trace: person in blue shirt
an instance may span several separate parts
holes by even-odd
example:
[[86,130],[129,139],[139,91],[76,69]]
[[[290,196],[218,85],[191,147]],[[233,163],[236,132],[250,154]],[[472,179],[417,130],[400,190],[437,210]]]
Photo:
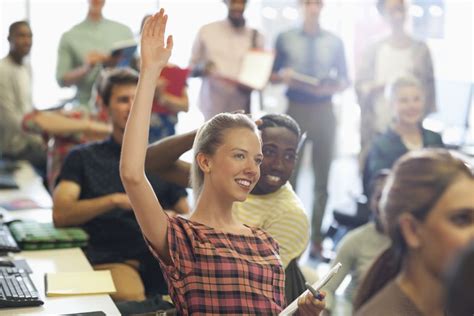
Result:
[[[327,185],[330,167],[332,161],[336,130],[336,121],[333,109],[332,99],[333,95],[344,90],[348,85],[348,81],[344,47],[340,38],[334,34],[322,28],[319,21],[323,4],[322,0],[300,0],[304,17],[302,26],[282,33],[277,37],[275,49],[276,53],[271,79],[272,83],[285,83],[287,87],[286,95],[289,102],[287,114],[295,119],[307,134],[307,138],[312,144],[312,162],[315,181],[314,188],[314,202],[312,214],[312,241],[310,255],[314,257],[320,255],[322,238],[321,225],[328,197]],[[300,168],[298,163],[292,185],[296,188],[296,177]]]

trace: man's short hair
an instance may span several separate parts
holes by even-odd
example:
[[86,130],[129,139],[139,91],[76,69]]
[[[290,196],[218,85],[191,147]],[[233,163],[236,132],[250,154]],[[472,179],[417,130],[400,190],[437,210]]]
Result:
[[122,67],[120,68],[113,68],[109,70],[104,71],[101,75],[100,82],[98,88],[98,92],[105,106],[109,106],[110,99],[112,92],[113,87],[119,85],[134,85],[138,84],[138,72],[131,68],[127,67]]
[[25,20],[20,20],[22,21],[17,21],[12,23],[9,27],[8,39],[9,38],[13,35],[13,34],[20,26],[25,25],[29,27],[30,28],[29,22]]

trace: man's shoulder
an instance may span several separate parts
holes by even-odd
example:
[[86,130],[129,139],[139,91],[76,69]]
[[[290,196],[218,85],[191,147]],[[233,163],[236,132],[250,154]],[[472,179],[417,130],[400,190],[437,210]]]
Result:
[[104,148],[107,146],[106,141],[94,141],[92,142],[85,143],[83,144],[79,144],[73,147],[71,150],[69,155],[88,155]]

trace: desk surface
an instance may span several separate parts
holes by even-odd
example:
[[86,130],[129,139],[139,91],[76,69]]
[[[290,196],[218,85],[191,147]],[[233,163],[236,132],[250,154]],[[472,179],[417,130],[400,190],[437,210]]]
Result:
[[[45,297],[44,274],[52,272],[71,272],[92,271],[91,266],[81,249],[77,248],[65,249],[46,250],[36,251],[24,251],[14,255],[14,259],[26,259],[33,272],[30,276],[45,304],[39,307],[16,308],[0,309],[0,315],[27,314],[42,315],[67,314],[97,311],[102,311],[107,315],[119,315],[119,312],[109,295],[90,295],[59,297]],[[42,222],[52,222],[52,200],[49,194],[42,184],[41,178],[37,176],[31,166],[25,162],[21,162],[19,170],[15,172],[14,176],[20,188],[15,190],[0,190],[0,202],[21,198],[31,198],[44,209],[21,210],[2,212],[6,221],[14,219],[30,219]]]
[[73,248],[69,249],[46,250],[40,251],[24,251],[14,256],[19,259],[26,259],[34,273],[30,275],[37,289],[40,294],[40,298],[44,301],[44,305],[39,307],[16,308],[0,309],[0,315],[24,314],[45,315],[78,313],[96,311],[102,311],[107,315],[118,315],[120,314],[109,295],[91,295],[60,297],[46,297],[44,289],[44,274],[51,272],[70,272],[91,271],[92,268],[82,251],[78,248]]

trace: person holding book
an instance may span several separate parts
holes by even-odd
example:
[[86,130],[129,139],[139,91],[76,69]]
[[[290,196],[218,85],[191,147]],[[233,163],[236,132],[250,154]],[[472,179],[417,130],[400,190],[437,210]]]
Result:
[[376,315],[403,315],[410,316],[433,315],[446,315],[444,300],[445,292],[445,272],[455,259],[474,239],[474,179],[471,167],[466,162],[445,149],[422,149],[407,153],[399,159],[393,168],[383,192],[381,200],[381,212],[384,229],[392,241],[391,246],[380,255],[368,271],[358,290],[354,305],[355,316]]
[[191,71],[191,76],[202,77],[202,84],[199,99],[199,107],[206,121],[221,112],[232,112],[240,110],[250,113],[250,97],[252,90],[236,82],[243,59],[249,50],[263,48],[264,43],[263,36],[255,29],[248,27],[243,15],[248,0],[224,0],[228,8],[228,14],[227,19],[204,25],[199,31],[193,46],[189,67]]
[[91,89],[103,65],[109,66],[113,66],[118,60],[111,55],[111,50],[116,43],[128,40],[132,40],[134,37],[130,28],[123,24],[104,18],[102,12],[103,8],[105,4],[105,0],[88,0],[89,6],[86,19],[69,30],[62,35],[60,41],[58,49],[58,56],[56,70],[56,79],[60,87],[77,86],[77,92],[74,98],[78,105],[89,109],[93,107],[95,100],[91,100]]
[[[303,26],[282,33],[277,37],[275,48],[276,55],[271,78],[272,83],[285,83],[287,87],[286,95],[289,101],[287,113],[295,119],[307,134],[307,140],[312,141],[312,159],[315,184],[311,226],[312,230],[310,255],[314,257],[320,256],[322,239],[321,226],[328,196],[327,185],[334,147],[336,128],[336,121],[333,109],[332,99],[333,95],[342,91],[347,87],[348,83],[344,46],[340,38],[320,26],[319,19],[323,4],[323,0],[299,0],[304,17]],[[296,189],[297,177],[300,167],[300,160],[294,173],[293,185]]]
[[[232,204],[237,201],[244,201],[259,179],[260,173],[259,166],[263,158],[260,141],[255,123],[243,114],[222,113],[216,116],[201,127],[195,139],[192,183],[196,204],[190,219],[167,216],[152,189],[145,174],[145,160],[148,142],[148,125],[156,82],[163,67],[167,64],[173,45],[172,37],[164,40],[167,18],[163,9],[145,22],[141,43],[141,74],[136,96],[125,131],[120,168],[121,178],[145,237],[163,269],[173,301],[179,314],[277,314],[285,307],[284,288],[284,274],[278,254],[278,246],[274,239],[262,230],[240,224],[232,215]],[[299,313],[316,316],[324,307],[324,303],[309,294],[301,298]]]

